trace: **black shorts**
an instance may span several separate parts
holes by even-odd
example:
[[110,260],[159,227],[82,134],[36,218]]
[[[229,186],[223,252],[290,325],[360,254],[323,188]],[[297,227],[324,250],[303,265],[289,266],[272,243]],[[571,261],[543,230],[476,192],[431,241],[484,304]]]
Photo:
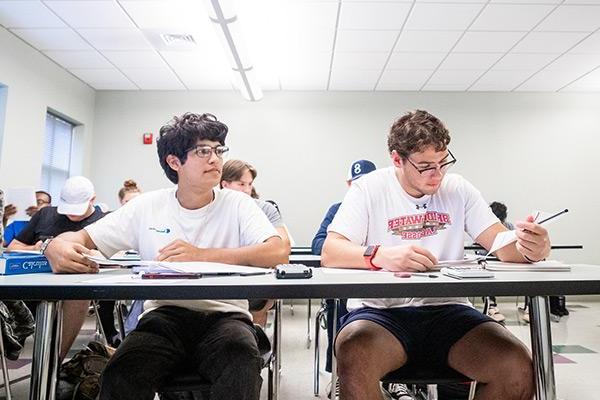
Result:
[[448,305],[390,308],[386,309],[362,308],[354,310],[342,318],[342,329],[351,322],[359,320],[367,320],[378,324],[386,329],[396,337],[403,346],[408,356],[406,367],[413,369],[431,372],[438,371],[442,372],[448,369],[447,358],[451,347],[470,330],[482,323],[489,322],[496,322],[492,318],[469,306],[453,304]]

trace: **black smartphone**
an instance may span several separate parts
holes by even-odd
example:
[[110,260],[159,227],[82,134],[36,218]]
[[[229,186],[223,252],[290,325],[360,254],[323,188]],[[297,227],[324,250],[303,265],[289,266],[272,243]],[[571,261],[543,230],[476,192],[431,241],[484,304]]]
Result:
[[307,279],[312,277],[312,269],[302,264],[280,264],[276,266],[276,278],[281,279]]

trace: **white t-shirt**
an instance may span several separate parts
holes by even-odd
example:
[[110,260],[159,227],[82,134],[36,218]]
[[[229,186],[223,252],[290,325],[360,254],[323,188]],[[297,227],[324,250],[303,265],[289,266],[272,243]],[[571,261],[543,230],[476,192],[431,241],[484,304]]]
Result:
[[[98,249],[106,256],[110,256],[122,249],[136,249],[143,260],[154,260],[158,255],[158,251],[176,239],[180,239],[200,248],[236,248],[259,244],[271,237],[277,236],[277,232],[253,199],[243,193],[226,189],[214,191],[215,195],[214,201],[197,210],[189,210],[182,207],[176,198],[176,188],[148,192],[136,197],[125,205],[93,224],[85,228]],[[198,311],[227,312],[242,312],[249,316],[247,300],[149,300],[143,305],[146,311],[167,305],[176,306]]]
[[[415,198],[406,193],[400,184],[395,173],[395,167],[388,167],[371,173],[354,182],[346,195],[342,204],[328,230],[336,232],[344,236],[354,243],[362,245],[401,246],[416,245],[428,250],[439,260],[455,260],[464,258],[464,232],[474,239],[493,224],[499,222],[477,189],[459,175],[449,173],[444,177],[440,188],[434,195]],[[466,298],[402,298],[398,299],[349,299],[348,308],[353,309],[362,307],[387,308],[409,306],[450,304],[470,304]]]

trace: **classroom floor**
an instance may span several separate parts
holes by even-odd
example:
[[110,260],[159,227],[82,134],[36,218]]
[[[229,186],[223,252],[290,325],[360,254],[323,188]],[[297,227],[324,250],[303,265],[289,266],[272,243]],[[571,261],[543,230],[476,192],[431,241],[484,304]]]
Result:
[[[558,398],[564,400],[596,400],[599,396],[594,392],[600,389],[600,382],[597,378],[600,365],[600,302],[582,301],[566,301],[570,315],[552,323],[555,369]],[[280,400],[308,400],[315,399],[313,394],[314,318],[311,322],[311,346],[307,349],[307,316],[308,308],[306,303],[295,300],[292,314],[289,300],[284,303],[283,314],[282,370],[280,392]],[[12,393],[14,400],[28,400],[28,393],[32,341],[30,337],[20,359],[14,362],[9,361]],[[500,311],[507,317],[506,325],[516,336],[529,345],[529,326],[520,318],[514,302],[499,302]],[[80,348],[95,335],[95,323],[93,318],[89,318],[75,344],[74,349]],[[325,389],[330,378],[328,373],[321,371],[320,376],[320,399],[327,399]],[[325,362],[326,333],[321,329],[321,366]],[[317,309],[318,301],[313,301],[312,313],[313,319]],[[0,384],[0,399],[5,400],[3,385]],[[261,399],[266,399],[266,392],[263,387]]]

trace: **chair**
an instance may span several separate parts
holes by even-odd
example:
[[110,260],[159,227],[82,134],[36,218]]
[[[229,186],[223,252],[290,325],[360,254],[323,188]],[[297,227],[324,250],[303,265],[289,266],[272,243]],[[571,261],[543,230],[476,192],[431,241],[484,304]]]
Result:
[[[437,385],[454,383],[465,384],[470,384],[468,400],[473,400],[475,394],[476,382],[452,369],[448,368],[445,370],[434,373],[422,371],[414,371],[404,367],[392,372],[381,379],[381,383],[388,384],[400,383],[407,385],[410,389],[411,393],[416,399],[431,400],[438,400],[438,396]],[[421,387],[426,387],[426,390],[422,390]]]
[[11,400],[10,381],[5,355],[3,333],[3,323],[4,323],[2,319],[0,319],[0,357],[1,365],[3,373],[3,379],[5,392],[6,396],[6,400]]
[[[189,373],[174,376],[168,383],[161,388],[158,394],[161,400],[196,400],[195,394],[202,394],[202,400],[210,400],[211,392],[211,384],[197,374]],[[268,368],[267,381],[267,388],[268,400],[277,400],[279,385],[281,337],[281,300],[275,300],[275,313],[273,343],[270,351],[263,353],[263,368]]]

